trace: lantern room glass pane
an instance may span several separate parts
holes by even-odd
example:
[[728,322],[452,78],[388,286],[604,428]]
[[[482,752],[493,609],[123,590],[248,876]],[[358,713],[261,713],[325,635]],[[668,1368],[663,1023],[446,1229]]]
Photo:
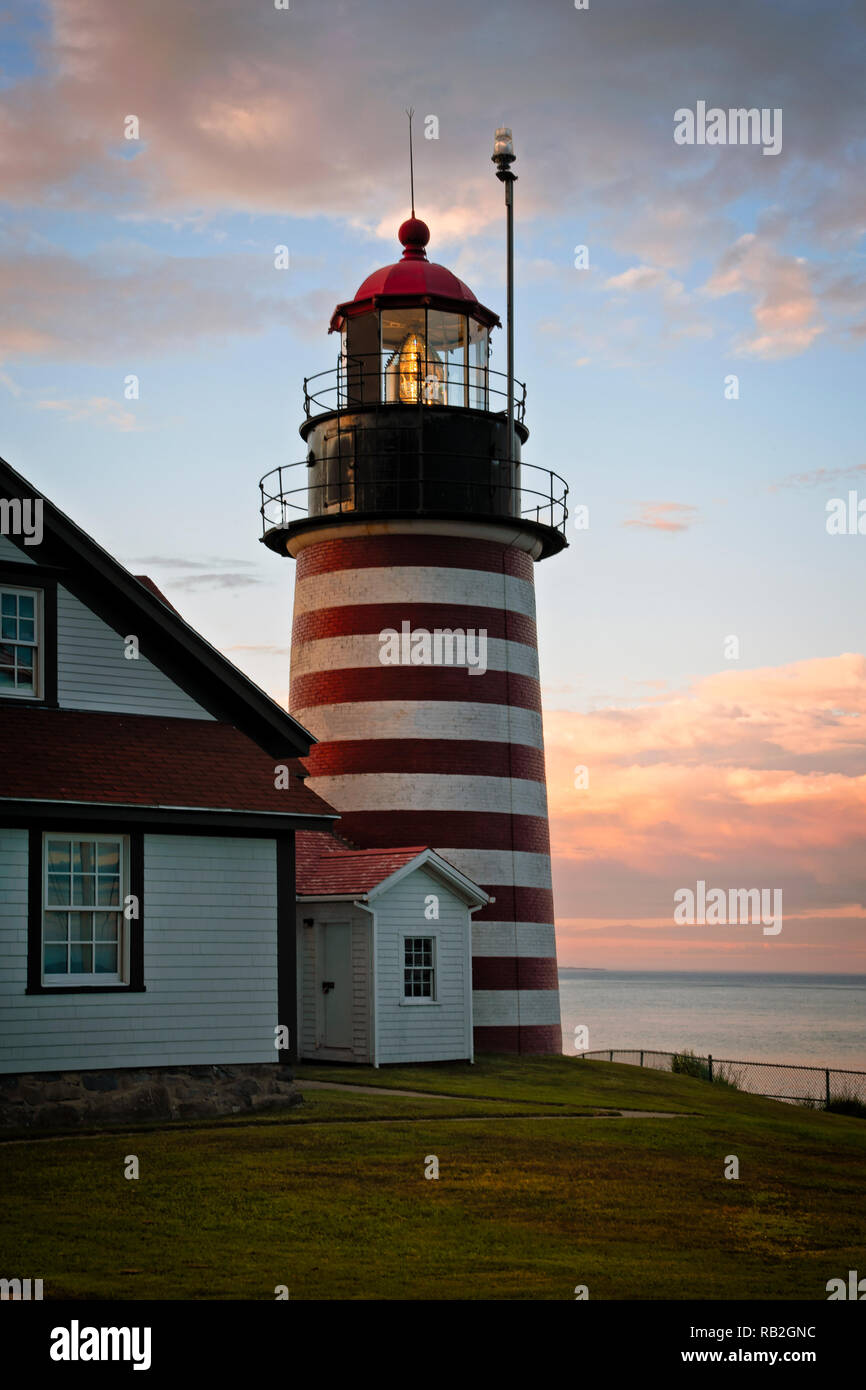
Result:
[[377,402],[380,398],[380,375],[381,369],[378,313],[369,312],[349,320],[342,335],[344,359],[344,378],[346,402],[349,406]]
[[381,317],[381,345],[383,360],[383,400],[389,403],[416,404],[423,398],[427,365],[426,326],[426,311],[422,308],[382,310]]
[[429,403],[439,403],[454,406],[465,406],[467,402],[466,357],[467,335],[467,321],[465,315],[430,309],[427,315],[427,364],[425,400]]
[[489,330],[470,317],[469,322],[469,403],[472,408],[489,411],[488,367],[489,351]]

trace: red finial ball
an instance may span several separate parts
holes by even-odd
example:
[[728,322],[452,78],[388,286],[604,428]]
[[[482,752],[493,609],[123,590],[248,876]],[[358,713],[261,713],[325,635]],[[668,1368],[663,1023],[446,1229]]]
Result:
[[430,231],[427,225],[421,220],[413,216],[406,220],[400,227],[398,233],[398,238],[401,244],[408,250],[417,250],[422,251],[429,241],[430,237]]

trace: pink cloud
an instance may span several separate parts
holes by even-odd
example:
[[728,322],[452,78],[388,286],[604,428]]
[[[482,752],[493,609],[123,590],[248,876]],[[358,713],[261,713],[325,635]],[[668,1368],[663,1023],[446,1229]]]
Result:
[[[623,963],[636,942],[648,953],[678,945],[681,969],[690,958],[734,952],[744,968],[801,968],[808,959],[826,969],[831,955],[841,969],[866,968],[866,876],[863,869],[866,841],[866,656],[852,653],[775,668],[724,671],[699,681],[689,690],[640,707],[583,713],[545,712],[546,754],[558,915],[567,958],[573,961],[593,942],[592,963]],[[718,886],[782,888],[785,922],[782,934],[770,943],[778,958],[774,967],[765,960],[767,942],[758,928],[674,927],[672,896],[676,887],[694,886],[698,877]],[[576,789],[575,767],[588,768],[589,787]],[[830,955],[818,962],[815,947],[823,943]]]
[[752,232],[740,237],[721,259],[719,265],[704,287],[704,292],[714,298],[741,292],[750,296],[755,327],[753,333],[741,339],[738,350],[745,355],[771,359],[793,356],[805,351],[825,329],[820,317],[819,302],[811,283],[809,268],[804,258],[785,255]]
[[626,520],[622,525],[630,527],[671,532],[686,531],[694,522],[697,515],[697,508],[691,505],[677,502],[646,502],[641,504],[641,511],[637,517]]

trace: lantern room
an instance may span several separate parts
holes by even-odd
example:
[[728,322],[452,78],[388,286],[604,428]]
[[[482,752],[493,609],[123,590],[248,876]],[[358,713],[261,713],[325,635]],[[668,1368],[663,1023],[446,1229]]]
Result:
[[395,517],[493,524],[506,520],[528,534],[534,554],[552,553],[565,545],[566,486],[554,472],[521,462],[521,450],[529,435],[524,423],[525,387],[514,381],[509,401],[509,377],[490,366],[491,330],[501,326],[498,316],[479,302],[469,287],[448,269],[427,259],[429,228],[413,215],[400,226],[401,259],[368,275],[353,299],[337,305],[328,330],[339,337],[337,367],[304,379],[305,420],[299,429],[307,451],[303,462],[283,465],[261,480],[264,543],[277,551],[293,553],[298,537],[333,524],[382,523]]
[[404,249],[401,261],[376,271],[363,282],[354,299],[337,307],[329,331],[341,333],[341,363],[346,404],[425,404],[488,410],[490,406],[489,356],[491,328],[500,324],[498,317],[477,301],[470,288],[444,266],[429,262],[425,249],[430,236],[427,225],[413,216],[399,228],[398,238]]

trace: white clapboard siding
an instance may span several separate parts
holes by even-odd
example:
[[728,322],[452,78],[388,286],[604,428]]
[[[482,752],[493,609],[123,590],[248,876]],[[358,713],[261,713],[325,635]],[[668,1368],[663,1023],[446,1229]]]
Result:
[[354,916],[352,926],[353,1038],[353,1055],[356,1061],[365,1063],[371,1061],[371,956],[370,943],[371,919],[368,913]]
[[122,1067],[275,1062],[274,1029],[277,1023],[277,905],[275,841],[212,836],[144,836],[144,950],[145,994],[26,994],[27,920],[27,831],[0,829],[0,1072],[118,1068]]
[[313,909],[310,904],[299,905],[298,916],[298,981],[299,1003],[298,1011],[300,1038],[300,1056],[314,1057],[318,1040],[316,958],[316,929],[303,927],[301,917],[312,915]]
[[137,660],[124,657],[124,634],[119,634],[65,588],[58,586],[58,702],[64,708],[209,720],[213,717],[148,659],[145,647]]
[[[468,907],[449,888],[422,868],[403,878],[375,900],[376,922],[377,1004],[376,1030],[378,1063],[388,1063],[462,1059],[471,1056],[471,961],[469,941],[470,921]],[[403,938],[408,934],[436,938],[436,1002],[432,1004],[403,1004],[404,956]],[[436,893],[439,900],[439,920],[426,921],[424,913],[425,896]]]

